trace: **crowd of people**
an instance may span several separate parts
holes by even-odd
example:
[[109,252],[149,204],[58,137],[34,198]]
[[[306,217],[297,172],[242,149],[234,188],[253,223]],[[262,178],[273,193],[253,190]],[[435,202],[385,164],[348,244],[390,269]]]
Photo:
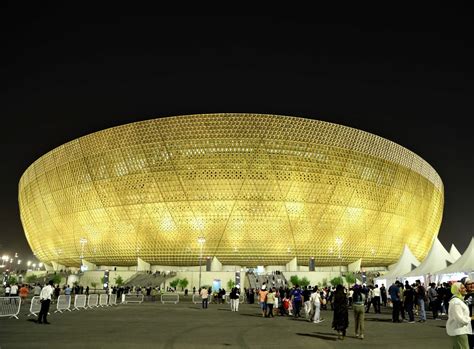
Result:
[[[426,310],[431,311],[433,320],[439,320],[442,315],[448,320],[446,327],[448,335],[452,337],[455,348],[474,348],[471,323],[474,319],[472,312],[472,307],[474,295],[474,282],[466,278],[460,282],[435,284],[431,282],[427,287],[419,280],[412,284],[408,282],[402,283],[396,280],[388,289],[383,285],[355,285],[349,288],[339,285],[335,287],[301,287],[295,284],[292,288],[286,287],[275,288],[264,284],[258,289],[244,289],[245,298],[248,304],[254,304],[257,298],[262,317],[269,318],[276,316],[292,316],[296,318],[300,317],[317,324],[325,320],[321,316],[321,309],[329,310],[333,312],[332,326],[341,341],[345,338],[349,324],[349,308],[353,309],[355,337],[361,339],[365,339],[365,315],[373,308],[375,314],[380,314],[382,306],[392,310],[392,322],[397,323],[404,322],[415,323],[415,315],[419,317],[418,323],[423,323],[427,321]],[[207,308],[211,288],[201,288],[202,308]],[[239,289],[235,288],[230,293],[232,311],[238,311],[238,307],[232,306],[232,299],[238,299]]]
[[[419,279],[414,283],[395,281],[388,289],[383,285],[355,285],[349,288],[339,285],[335,287],[299,286],[275,288],[264,283],[259,289],[245,288],[243,293],[247,303],[254,304],[257,298],[262,317],[287,316],[300,317],[317,324],[325,320],[321,316],[321,309],[333,311],[332,326],[341,340],[345,338],[349,322],[348,309],[353,308],[355,333],[356,338],[365,339],[365,315],[373,308],[376,314],[381,313],[381,306],[391,309],[393,323],[403,322],[414,323],[417,315],[421,324],[427,321],[426,311],[432,311],[432,320],[440,320],[441,315],[447,318],[446,330],[456,348],[473,348],[472,323],[474,319],[472,312],[474,296],[474,281],[465,278],[458,282],[436,284],[431,282],[427,288]],[[89,294],[90,289],[76,284],[72,286],[65,285],[61,288],[51,281],[45,285],[35,284],[6,284],[3,289],[6,297],[20,297],[25,301],[30,296],[40,296],[41,308],[37,322],[48,324],[47,315],[51,303],[58,299],[60,295]],[[202,308],[207,309],[210,297],[217,303],[225,303],[228,296],[232,312],[238,312],[241,295],[240,286],[236,285],[229,294],[222,288],[213,292],[210,287],[203,287],[198,292],[202,301]],[[159,287],[113,286],[104,291],[109,294],[116,294],[118,299],[126,294],[143,295],[154,301],[157,295],[166,291]],[[192,294],[196,294],[195,287]]]

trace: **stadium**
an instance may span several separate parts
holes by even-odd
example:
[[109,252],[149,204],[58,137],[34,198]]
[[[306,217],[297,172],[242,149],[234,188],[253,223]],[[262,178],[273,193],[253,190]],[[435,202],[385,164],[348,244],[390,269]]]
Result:
[[137,122],[99,131],[71,141],[52,150],[33,163],[22,176],[19,183],[19,204],[22,223],[29,244],[39,261],[77,268],[83,259],[96,265],[119,266],[137,265],[137,257],[152,265],[197,266],[202,256],[216,258],[223,264],[249,267],[283,265],[296,258],[299,265],[307,265],[312,258],[317,266],[347,265],[361,258],[363,266],[386,266],[397,261],[405,244],[420,261],[425,257],[438,233],[442,218],[444,197],[443,184],[435,170],[419,156],[394,142],[354,128],[306,118],[274,115],[244,114],[207,114],[168,117]]

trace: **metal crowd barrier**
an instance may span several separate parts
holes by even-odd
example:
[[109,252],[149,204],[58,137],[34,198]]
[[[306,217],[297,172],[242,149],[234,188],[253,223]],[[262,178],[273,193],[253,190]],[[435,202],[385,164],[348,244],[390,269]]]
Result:
[[64,311],[71,311],[70,307],[71,303],[71,296],[69,295],[60,295],[57,300],[57,308],[55,312],[55,313],[59,312],[62,313],[64,309]]
[[195,304],[201,303],[202,301],[202,299],[200,295],[198,294],[193,294],[192,298],[192,302]]
[[100,294],[99,299],[99,306],[101,307],[108,306],[108,295],[106,294]]
[[87,308],[91,308],[98,307],[99,294],[91,294],[88,296],[87,307]]
[[171,293],[173,294],[162,294],[161,297],[161,303],[165,304],[166,303],[172,303],[176,304],[179,303],[179,294],[175,293]]
[[107,305],[117,305],[117,294],[111,294],[109,297],[109,304]]
[[80,308],[84,309],[88,308],[86,306],[87,299],[86,295],[82,295],[76,295],[75,298],[74,302],[74,306],[73,310],[80,310]]
[[31,301],[28,317],[32,315],[35,316],[37,316],[41,309],[40,297],[38,296],[34,296],[31,300]]
[[11,318],[13,317],[17,319],[18,319],[18,315],[20,310],[21,302],[21,298],[19,297],[0,297],[0,317],[7,317]]
[[123,304],[132,303],[137,303],[141,304],[144,300],[144,296],[142,295],[124,295],[126,296],[122,298],[122,302]]

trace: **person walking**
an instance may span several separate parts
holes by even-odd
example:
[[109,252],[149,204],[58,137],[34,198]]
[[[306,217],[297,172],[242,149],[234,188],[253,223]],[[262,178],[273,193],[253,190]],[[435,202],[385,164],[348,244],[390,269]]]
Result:
[[19,291],[19,292],[22,302],[25,302],[28,296],[29,292],[28,288],[26,284],[23,284]]
[[40,296],[41,309],[39,313],[37,323],[41,324],[42,323],[46,324],[50,324],[47,320],[47,316],[48,314],[52,296],[54,292],[55,289],[53,285],[53,281],[51,279],[48,284],[49,285],[44,286],[41,291]]
[[208,307],[208,300],[209,294],[207,288],[203,287],[200,292],[200,294],[202,301],[202,309],[207,309]]
[[398,281],[395,281],[389,288],[388,293],[389,291],[390,298],[393,306],[392,311],[392,322],[396,323],[400,322],[399,318],[400,312],[400,301],[401,303],[400,296],[401,298],[400,290],[398,286]]
[[231,290],[229,297],[230,299],[231,311],[236,312],[238,312],[239,306],[240,290],[240,286],[238,285]]
[[[314,310],[314,315],[312,319],[313,323],[319,323],[323,321],[320,317],[321,302],[321,298],[318,286],[314,286],[313,291],[310,298],[310,302]],[[311,317],[309,320],[311,321]]]
[[355,334],[356,338],[364,339],[365,325],[364,327],[365,318],[364,305],[365,299],[365,295],[362,291],[360,285],[354,285],[353,290],[353,308],[354,312],[355,330]]
[[375,284],[375,288],[373,290],[373,302],[375,313],[381,314],[381,291],[377,284]]
[[294,311],[293,310],[293,315],[296,319],[296,317],[301,317],[300,310],[303,304],[303,297],[302,292],[298,284],[296,284],[291,294],[292,303]]
[[472,334],[472,330],[471,321],[474,320],[474,316],[469,316],[469,308],[464,302],[464,297],[467,293],[465,286],[460,282],[456,282],[452,284],[451,289],[452,296],[449,302],[448,313],[448,319],[446,325],[447,334],[452,337],[453,348],[465,349],[469,349],[468,335]]
[[268,291],[266,290],[266,286],[267,285],[263,284],[262,287],[258,293],[258,297],[260,306],[262,311],[262,317],[265,317],[266,315],[267,307],[267,303],[266,303]]
[[416,300],[417,304],[419,307],[419,312],[420,318],[419,322],[425,322],[426,320],[425,304],[426,298],[426,291],[420,280],[416,280]]
[[346,330],[348,326],[349,322],[348,317],[348,311],[347,298],[344,289],[343,285],[338,284],[336,288],[334,295],[333,305],[334,309],[334,313],[332,325],[333,329],[337,331],[338,335],[338,339],[343,340],[346,335]]
[[[474,331],[473,305],[474,301],[474,281],[468,278],[464,279],[464,284],[466,288],[466,293],[467,293],[464,299],[465,302],[468,307],[469,311],[469,316],[471,316],[471,327]],[[474,334],[469,334],[471,335],[468,335],[469,348],[474,348]]]
[[414,314],[413,310],[414,306],[415,294],[413,287],[408,284],[407,284],[404,291],[403,296],[404,309],[407,311],[409,318],[409,323],[414,323]]
[[267,296],[266,305],[267,303],[267,312],[266,317],[274,317],[273,312],[273,307],[275,303],[275,294],[273,288],[270,288],[268,293]]

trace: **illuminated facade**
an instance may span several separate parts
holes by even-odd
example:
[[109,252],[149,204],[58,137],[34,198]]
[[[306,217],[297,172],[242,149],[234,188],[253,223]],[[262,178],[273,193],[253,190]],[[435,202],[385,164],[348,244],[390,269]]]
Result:
[[299,264],[307,265],[309,258],[314,257],[316,266],[347,264],[361,258],[364,266],[385,266],[397,260],[405,243],[419,260],[424,258],[438,233],[442,217],[444,196],[442,181],[434,169],[419,156],[397,144],[367,132],[331,123],[295,117],[247,114],[212,114],[171,117],[138,122],[104,130],[73,140],[45,154],[26,170],[19,183],[19,201],[21,218],[27,239],[37,258],[46,263],[56,262],[68,266],[78,266],[82,254],[87,261],[100,265],[135,265],[138,257],[153,265],[198,265],[200,253],[199,237],[204,237],[203,256],[215,256],[222,264],[247,266],[266,265],[283,265],[296,256]]

